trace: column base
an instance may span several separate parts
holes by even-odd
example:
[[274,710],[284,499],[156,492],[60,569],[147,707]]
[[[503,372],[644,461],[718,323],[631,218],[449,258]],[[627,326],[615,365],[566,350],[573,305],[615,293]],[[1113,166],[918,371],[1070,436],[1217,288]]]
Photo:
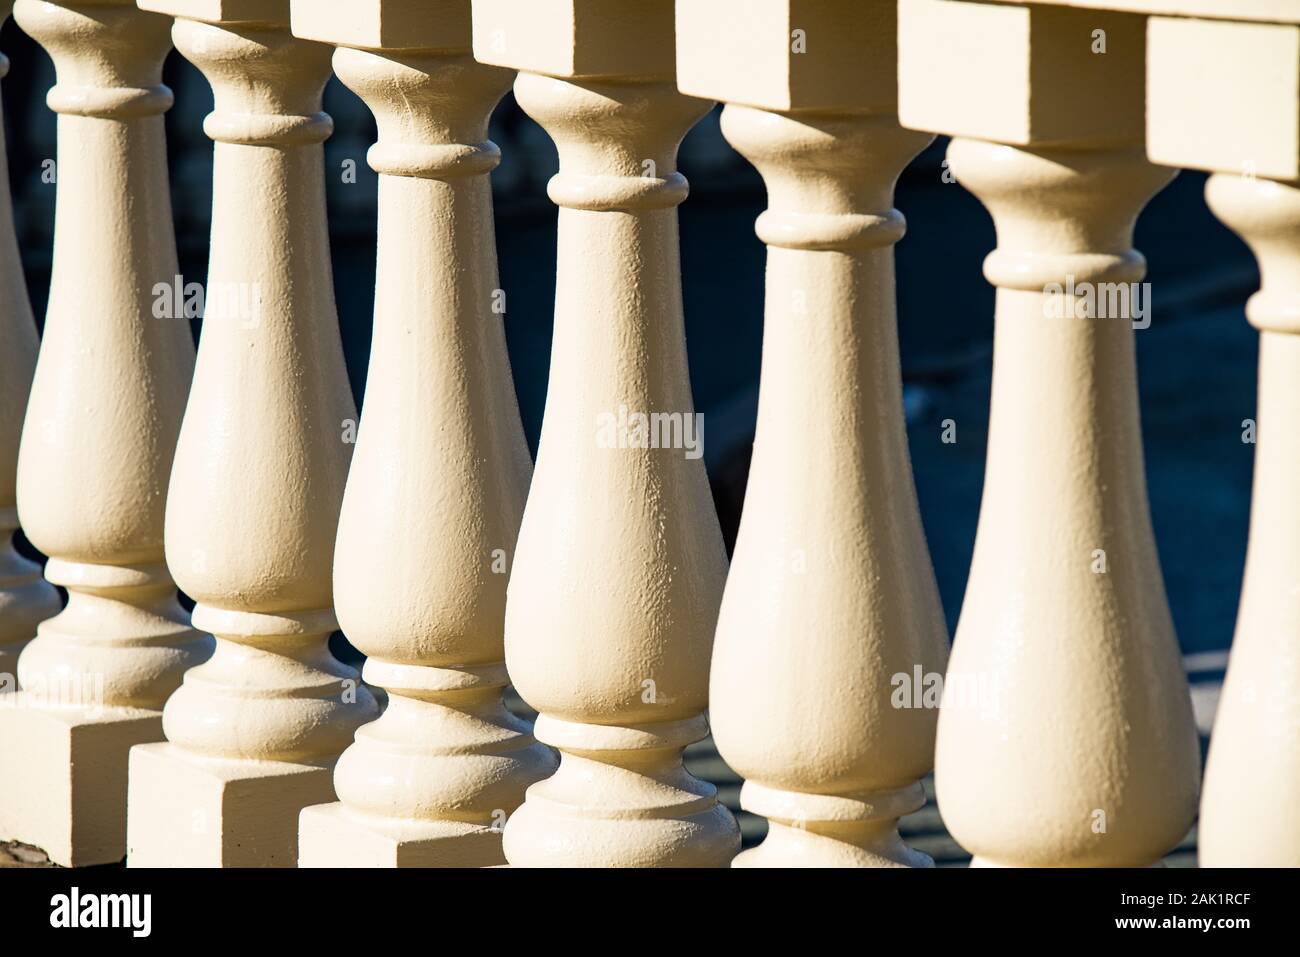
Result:
[[0,767],[5,769],[5,784],[0,790],[0,837],[38,846],[58,865],[72,867],[117,863],[126,855],[128,754],[134,745],[163,740],[161,711],[123,707],[54,708],[34,703],[30,693],[17,692],[0,697]]
[[898,818],[922,808],[927,800],[920,781],[896,790],[835,795],[791,791],[764,785],[750,778],[742,787],[740,798],[742,808],[769,819],[769,833],[761,844],[735,857],[732,867],[828,868],[835,867],[879,868],[885,867],[926,868],[935,866],[930,856],[907,845],[898,832]]
[[761,844],[738,855],[731,863],[734,868],[932,868],[935,862],[929,855],[908,846],[899,835],[895,826],[865,836],[856,832],[862,828],[846,827],[832,830],[824,821],[799,827],[770,819],[768,835]]
[[515,867],[645,868],[654,867],[691,868],[727,867],[739,848],[739,831],[729,811],[717,802],[697,812],[676,817],[594,817],[557,807],[531,796],[509,818],[505,833],[508,862]]
[[[1064,863],[1055,866],[1065,868],[1077,869],[1083,867],[1092,867],[1144,869],[1161,868],[1167,867],[1163,859],[1147,864],[1126,865],[1118,864],[1081,864],[1072,862]],[[969,864],[969,868],[1001,868],[1038,867],[1041,865],[1027,865],[1005,864],[988,859],[984,857],[974,856]]]
[[390,822],[364,818],[350,811],[340,802],[305,808],[299,819],[298,867],[358,867],[391,868],[448,867],[485,867],[505,864],[501,831],[467,822]]
[[740,829],[729,811],[718,800],[715,786],[688,774],[681,760],[684,747],[707,736],[707,724],[703,716],[656,724],[628,725],[593,725],[556,718],[542,713],[535,722],[535,738],[560,750],[560,763],[554,775],[528,787],[523,804],[508,817],[502,841],[508,863],[518,867],[726,867],[740,849]]
[[281,762],[212,758],[192,755],[166,742],[133,748],[130,757],[129,814],[127,833],[127,862],[129,867],[295,867],[298,855],[298,818],[304,807],[333,800],[332,768]]

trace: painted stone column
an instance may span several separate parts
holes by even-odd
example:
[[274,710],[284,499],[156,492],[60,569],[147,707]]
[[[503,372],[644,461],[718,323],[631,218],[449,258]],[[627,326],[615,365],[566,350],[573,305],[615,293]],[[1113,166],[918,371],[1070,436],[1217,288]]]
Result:
[[[1300,17],[1293,23],[1240,23],[1153,17],[1148,25],[1148,150],[1156,162],[1212,171],[1205,193],[1211,211],[1246,242],[1258,260],[1263,285],[1247,302],[1246,317],[1260,333],[1258,403],[1253,418],[1255,465],[1246,567],[1229,663],[1213,726],[1198,824],[1198,852],[1201,866],[1300,867],[1300,511],[1294,490],[1300,471],[1300,241],[1300,153],[1294,140],[1279,134],[1278,117],[1300,111],[1300,90],[1285,75],[1300,68]],[[1234,446],[1248,433],[1245,410],[1223,440]]]
[[[998,288],[988,455],[975,552],[949,667],[938,731],[935,777],[940,810],[952,835],[983,864],[1011,866],[1138,866],[1153,863],[1185,836],[1195,814],[1199,753],[1186,681],[1164,593],[1147,504],[1136,386],[1133,331],[1149,320],[1144,258],[1132,248],[1132,225],[1143,206],[1174,174],[1148,164],[1143,152],[1143,19],[1131,15],[933,0],[918,0],[900,7],[900,114],[905,125],[956,135],[947,158],[956,179],[986,204],[997,228],[998,246],[985,262],[985,276]],[[1096,29],[1105,33],[1105,53],[1096,52]]]
[[536,737],[562,751],[558,772],[529,789],[525,802],[507,822],[503,846],[509,863],[526,866],[713,866],[727,864],[739,846],[738,828],[712,786],[689,775],[682,766],[682,749],[706,735],[707,671],[727,562],[700,453],[703,434],[690,395],[683,327],[676,206],[687,197],[687,183],[674,165],[681,136],[707,111],[707,103],[679,95],[673,84],[673,12],[671,0],[628,5],[620,2],[535,4],[530,0],[474,0],[474,48],[477,59],[523,71],[514,88],[519,103],[556,141],[562,165],[548,192],[560,208],[555,328],[545,421],[508,592],[505,632],[507,666],[520,695],[539,712]]
[[147,7],[179,16],[172,31],[178,50],[202,70],[215,90],[215,109],[203,126],[215,144],[211,258],[197,369],[180,436],[166,518],[167,560],[183,589],[197,600],[193,622],[218,638],[213,659],[188,673],[163,714],[167,741],[131,752],[129,863],[133,866],[295,866],[298,815],[304,806],[333,801],[332,767],[358,727],[376,717],[376,703],[355,672],[332,657],[326,639],[335,628],[331,576],[338,515],[352,446],[347,440],[355,416],[338,335],[325,216],[322,143],[331,133],[332,120],[320,110],[322,89],[329,75],[330,48],[290,36],[287,4],[265,0],[213,5],[180,0],[148,0]]
[[[713,659],[710,715],[719,752],[744,779],[742,806],[769,819],[768,838],[736,859],[735,866],[927,866],[931,860],[901,842],[896,819],[926,802],[920,779],[931,769],[938,704],[901,691],[896,677],[942,676],[949,644],[913,487],[904,423],[897,340],[892,247],[904,234],[904,219],[893,206],[893,185],[902,168],[933,137],[899,128],[895,115],[895,3],[840,0],[803,11],[786,2],[755,8],[738,2],[678,3],[678,83],[684,92],[727,100],[722,132],[764,175],[770,202],[756,229],[769,248],[763,364],[757,429],[744,511],[722,606]],[[729,28],[742,17],[753,27],[742,34]],[[826,688],[840,688],[833,707],[826,707]]]
[[1300,508],[1295,501],[1295,481],[1300,472],[1300,342],[1300,180],[1284,183],[1219,173],[1209,179],[1206,198],[1215,214],[1246,241],[1259,260],[1264,284],[1247,305],[1247,318],[1260,332],[1260,344],[1255,465],[1246,567],[1235,633],[1224,686],[1216,713],[1206,771],[1198,837],[1199,861],[1204,866],[1300,867],[1300,655]]
[[[17,690],[16,668],[20,652],[35,634],[39,623],[60,611],[61,601],[55,588],[44,580],[40,567],[17,552],[12,541],[19,524],[16,502],[17,460],[21,430],[36,363],[39,344],[16,239],[9,188],[8,166],[3,134],[3,117],[0,113],[0,320],[0,693]],[[0,0],[0,25],[9,17],[13,4],[8,0]],[[0,53],[0,79],[9,72],[9,59]]]
[[54,59],[58,78],[46,101],[58,115],[56,226],[49,304],[18,457],[18,511],[28,538],[49,557],[45,577],[69,590],[67,608],[43,622],[18,662],[21,692],[0,715],[0,765],[23,768],[0,793],[0,833],[43,847],[55,863],[76,865],[115,862],[124,856],[127,753],[132,744],[162,739],[161,708],[186,669],[208,656],[212,639],[191,629],[163,557],[163,521],[168,479],[194,360],[193,340],[183,314],[157,314],[157,289],[174,285],[177,266],[169,200],[163,118],[173,95],[161,82],[161,66],[170,46],[166,21],[125,2],[74,3],[18,0],[15,19]]
[[506,676],[503,640],[506,586],[531,471],[506,352],[488,174],[499,162],[499,150],[486,136],[489,115],[514,78],[509,71],[477,64],[470,55],[470,0],[410,0],[328,7],[311,0],[293,5],[293,29],[297,36],[341,44],[334,57],[335,72],[375,111],[380,133],[368,160],[379,174],[378,269],[374,334],[363,414],[343,502],[334,568],[335,596],[340,623],[351,641],[368,655],[364,677],[388,692],[388,705],[380,719],[361,728],[334,772],[339,802],[307,808],[301,816],[300,866],[482,866],[506,863],[501,847],[505,819],[522,801],[527,786],[555,771],[555,758],[502,703]]

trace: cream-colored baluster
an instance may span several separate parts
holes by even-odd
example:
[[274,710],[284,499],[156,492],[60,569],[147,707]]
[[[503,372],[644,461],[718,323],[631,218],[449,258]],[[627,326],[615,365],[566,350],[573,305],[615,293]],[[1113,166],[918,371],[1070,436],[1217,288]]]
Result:
[[1255,465],[1248,550],[1240,606],[1227,675],[1216,713],[1207,764],[1198,836],[1199,859],[1202,866],[1300,867],[1300,505],[1296,500],[1296,482],[1300,472],[1300,180],[1284,183],[1220,173],[1207,183],[1207,199],[1213,212],[1248,243],[1259,260],[1263,286],[1248,302],[1247,317],[1260,332],[1260,345]]
[[1223,441],[1256,440],[1253,494],[1246,567],[1230,663],[1214,721],[1198,829],[1199,862],[1204,866],[1300,866],[1300,513],[1295,486],[1300,473],[1300,152],[1279,118],[1300,116],[1300,12],[1290,24],[1151,18],[1148,29],[1148,151],[1156,162],[1215,171],[1205,193],[1211,210],[1249,245],[1259,263],[1263,286],[1246,305],[1247,318],[1260,332],[1258,406],[1252,422],[1244,411]]
[[197,600],[193,621],[219,639],[211,661],[190,671],[164,711],[166,742],[131,752],[129,862],[133,866],[292,866],[296,864],[298,815],[303,807],[333,800],[332,767],[358,727],[376,717],[376,702],[352,669],[341,664],[328,651],[327,636],[336,627],[331,583],[334,543],[356,416],[346,377],[336,318],[325,216],[322,146],[333,125],[320,108],[331,50],[290,36],[287,3],[250,0],[209,23],[185,18],[198,8],[187,0],[149,0],[144,6],[179,16],[172,33],[179,51],[204,72],[215,92],[215,109],[203,126],[215,143],[212,240],[205,313],[194,384],[182,426],[167,511],[167,560],[182,587]]
[[124,854],[127,753],[132,744],[162,739],[161,707],[186,670],[210,654],[212,639],[191,629],[163,559],[163,518],[168,479],[195,355],[186,317],[159,298],[159,290],[173,288],[178,272],[170,211],[163,118],[173,96],[161,82],[161,65],[170,47],[167,21],[124,2],[77,3],[18,0],[15,20],[46,49],[56,64],[57,80],[46,101],[58,115],[56,226],[49,304],[19,453],[17,495],[22,524],[31,541],[50,557],[45,577],[69,590],[68,607],[43,623],[19,660],[18,677],[24,692],[0,714],[0,765],[23,768],[0,791],[0,832],[42,847],[56,863],[76,865],[119,861]]
[[[61,603],[56,590],[42,576],[40,567],[15,551],[12,538],[19,525],[16,503],[17,458],[21,429],[36,362],[39,344],[15,236],[3,126],[3,116],[0,112],[0,319],[0,693],[16,690],[16,670],[19,653],[34,635],[38,624],[59,611]],[[11,0],[0,0],[0,25],[8,18],[13,6]],[[9,72],[9,59],[0,53],[0,79]]]
[[536,737],[562,751],[558,773],[533,787],[505,828],[505,854],[515,865],[722,865],[739,847],[738,828],[710,785],[687,774],[681,763],[682,748],[705,736],[709,657],[727,563],[702,461],[685,360],[676,207],[687,195],[687,182],[676,170],[676,145],[709,104],[679,95],[673,84],[673,10],[671,0],[626,4],[535,3],[531,0],[474,0],[474,51],[479,60],[523,70],[514,88],[519,103],[556,140],[562,165],[548,192],[560,207],[555,329],[545,421],[510,584],[506,612],[506,660],[519,694],[539,712]]
[[1207,183],[1207,199],[1213,212],[1248,243],[1259,260],[1264,287],[1250,299],[1246,315],[1260,333],[1256,446],[1248,552],[1240,604],[1227,675],[1215,717],[1206,772],[1198,836],[1199,859],[1202,866],[1300,867],[1300,506],[1296,500],[1296,482],[1300,472],[1300,180],[1285,183],[1219,173]]
[[300,866],[478,866],[504,863],[501,834],[507,816],[522,802],[525,788],[555,770],[555,758],[504,705],[503,630],[506,584],[531,471],[506,353],[488,174],[499,162],[499,150],[487,137],[488,116],[511,82],[511,72],[477,64],[470,55],[470,0],[407,0],[336,7],[294,0],[294,34],[341,45],[333,57],[336,73],[375,111],[380,133],[368,159],[379,175],[378,266],[374,335],[361,428],[344,498],[334,569],[337,615],[350,640],[370,656],[363,671],[368,682],[386,689],[390,701],[381,718],[361,729],[335,769],[336,803],[307,808],[301,816]]
[[[901,694],[921,675],[942,677],[949,644],[913,487],[904,425],[897,342],[892,245],[904,234],[904,218],[893,206],[893,187],[900,170],[932,137],[899,128],[895,115],[895,3],[839,0],[802,10],[794,3],[678,2],[678,82],[683,92],[728,100],[721,125],[728,140],[758,167],[768,187],[769,208],[758,221],[758,235],[769,245],[764,352],[758,422],[745,507],[722,607],[713,659],[710,715],[720,753],[745,780],[741,804],[771,821],[767,841],[735,859],[738,866],[855,866],[930,865],[929,857],[905,846],[897,833],[897,818],[925,804],[920,779],[931,769],[938,699],[924,706],[921,686]],[[827,688],[840,689],[829,708]],[[750,30],[732,29],[743,18]]]
[[[1143,151],[1143,19],[1123,14],[936,0],[913,0],[900,6],[900,115],[905,125],[956,135],[947,155],[953,174],[990,209],[999,245],[986,261],[985,274],[998,289],[989,445],[978,534],[940,714],[936,760],[938,803],[950,832],[982,864],[1045,866],[1141,866],[1157,860],[1186,834],[1195,813],[1199,756],[1187,686],[1165,597],[1147,505],[1135,376],[1133,329],[1149,320],[1144,258],[1132,248],[1132,225],[1144,205],[1174,174],[1148,164]],[[1097,51],[1097,30],[1105,32],[1104,53]]]

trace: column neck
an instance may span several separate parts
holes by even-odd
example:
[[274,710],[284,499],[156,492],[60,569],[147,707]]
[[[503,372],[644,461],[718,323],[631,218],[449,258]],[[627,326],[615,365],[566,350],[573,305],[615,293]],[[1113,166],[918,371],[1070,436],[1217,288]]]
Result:
[[988,142],[958,138],[952,141],[948,153],[950,164],[962,185],[971,190],[988,208],[997,229],[998,247],[985,261],[985,278],[1000,288],[1043,293],[1046,286],[1073,278],[1075,282],[1137,282],[1145,275],[1146,261],[1131,245],[1136,217],[1149,199],[1173,178],[1175,171],[1149,164],[1141,147],[1106,150],[1015,148]]
[[321,110],[322,92],[330,74],[330,47],[292,37],[286,28],[258,24],[220,25],[177,19],[172,32],[177,49],[203,72],[213,89],[215,108],[204,120],[205,134],[218,143],[288,149],[322,143],[333,131],[333,120]]
[[[59,114],[123,121],[160,114],[171,108],[173,92],[161,82],[162,64],[171,46],[168,31],[171,18],[139,11],[133,3],[85,4],[39,0],[19,0],[15,7],[15,21],[47,51],[55,63],[58,81],[46,97],[49,108]],[[86,55],[91,48],[95,56]]]
[[677,149],[686,132],[710,109],[707,101],[682,96],[671,82],[651,79],[630,79],[617,82],[560,79],[533,74],[521,74],[514,86],[519,105],[553,137],[560,155],[561,170],[548,184],[548,195],[557,205],[571,209],[604,212],[620,211],[636,214],[675,207],[687,198],[689,188],[685,177],[676,169]]
[[1257,258],[1261,276],[1261,287],[1247,303],[1247,319],[1260,331],[1300,335],[1300,244],[1295,240],[1300,233],[1300,184],[1222,174],[1210,176],[1206,189],[1207,203],[1216,216],[1244,240]]
[[729,104],[723,113],[722,126],[726,139],[760,171],[767,186],[769,205],[756,224],[757,235],[769,246],[807,250],[852,250],[887,247],[897,242],[905,233],[905,219],[893,205],[893,188],[902,169],[934,136],[902,129],[894,116],[861,114],[780,113]]
[[487,136],[490,113],[508,89],[512,76],[509,71],[483,66],[467,54],[455,52],[413,51],[382,53],[341,47],[334,53],[333,66],[341,81],[365,101],[376,117],[379,137],[366,156],[370,165],[379,175],[444,180],[487,175],[500,163],[500,150]]

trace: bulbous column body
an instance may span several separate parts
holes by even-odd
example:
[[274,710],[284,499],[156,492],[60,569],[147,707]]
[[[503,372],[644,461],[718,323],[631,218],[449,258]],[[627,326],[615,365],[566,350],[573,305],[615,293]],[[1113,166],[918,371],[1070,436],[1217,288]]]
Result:
[[723,134],[764,174],[770,205],[758,222],[758,235],[769,245],[763,363],[757,430],[744,511],[722,606],[713,658],[709,711],[719,752],[744,779],[742,806],[770,818],[765,843],[738,856],[735,866],[929,866],[929,857],[906,847],[897,833],[897,818],[926,802],[920,779],[931,769],[937,706],[921,707],[909,692],[899,705],[895,676],[942,675],[949,644],[913,487],[903,416],[896,326],[892,245],[904,234],[904,219],[892,206],[894,181],[904,165],[933,137],[899,128],[894,116],[773,112],[731,105],[723,112]]
[[[18,654],[35,634],[38,623],[60,611],[61,601],[55,588],[44,580],[39,566],[17,553],[12,541],[19,522],[16,504],[17,457],[24,414],[36,364],[39,342],[28,296],[14,228],[2,115],[0,112],[0,691],[15,691]],[[11,0],[0,0],[0,25],[6,20],[12,9]],[[0,79],[9,73],[8,58],[0,53]]]
[[522,801],[526,787],[554,771],[556,759],[504,705],[503,630],[507,574],[532,472],[513,387],[500,313],[489,173],[498,163],[499,150],[487,137],[488,116],[513,79],[507,70],[479,65],[468,54],[468,34],[461,53],[367,51],[342,47],[334,55],[335,72],[375,111],[380,133],[368,159],[379,175],[378,268],[374,332],[365,404],[342,507],[333,573],[338,616],[348,638],[369,656],[363,675],[390,695],[382,717],[362,728],[337,765],[334,782],[341,802],[306,809],[301,818],[299,865],[482,866],[506,863],[500,846],[505,819]]
[[15,19],[54,59],[58,80],[46,100],[59,115],[55,238],[48,310],[18,455],[17,500],[24,530],[47,556],[46,578],[69,589],[65,610],[44,622],[19,659],[18,676],[26,697],[4,720],[2,762],[32,769],[0,802],[0,830],[44,847],[56,863],[101,863],[121,859],[124,851],[125,776],[128,747],[161,738],[159,711],[186,669],[208,657],[212,639],[191,629],[163,559],[163,522],[167,483],[194,360],[193,342],[185,318],[156,318],[155,286],[174,283],[177,268],[169,202],[163,118],[173,96],[161,82],[161,65],[170,47],[167,21],[122,2],[71,3],[19,0]]
[[709,654],[727,564],[702,460],[687,447],[648,447],[626,422],[655,413],[675,416],[683,440],[696,425],[686,363],[675,206],[687,196],[687,181],[675,169],[676,148],[685,131],[706,112],[707,102],[680,96],[668,81],[561,79],[524,73],[514,85],[518,102],[557,141],[562,165],[548,192],[560,207],[555,327],[547,403],[536,467],[522,525],[506,608],[506,660],[518,692],[539,713],[536,737],[562,751],[558,773],[529,789],[525,803],[507,822],[504,853],[513,865],[707,866],[727,863],[738,848],[738,828],[710,785],[687,774],[680,761],[684,746],[705,736]]
[[[949,666],[938,730],[936,780],[940,808],[951,834],[983,864],[1035,866],[1136,866],[1154,863],[1186,834],[1195,813],[1199,754],[1188,691],[1164,593],[1146,498],[1135,375],[1132,287],[1144,276],[1145,262],[1131,246],[1132,226],[1142,206],[1173,174],[1146,162],[1140,147],[1087,150],[1018,148],[956,138],[947,154],[956,178],[986,204],[996,224],[999,248],[986,260],[985,275],[998,287],[991,417],[984,491],[970,576]],[[1086,297],[1105,302],[1113,286],[1126,286],[1117,311],[1099,318]],[[958,687],[982,689],[973,706],[949,700]]]
[[1247,305],[1247,317],[1261,332],[1254,483],[1246,567],[1237,625],[1225,682],[1216,714],[1203,788],[1198,835],[1199,860],[1202,866],[1300,867],[1300,510],[1294,485],[1300,472],[1300,327],[1300,185],[1217,173],[1207,183],[1207,199],[1213,212],[1248,243],[1259,261],[1263,284]]
[[[215,107],[204,128],[215,142],[213,227],[206,305],[196,373],[179,440],[165,527],[168,561],[183,589],[197,600],[193,621],[218,638],[212,660],[189,672],[163,713],[167,743],[132,752],[130,859],[132,866],[294,866],[298,815],[304,806],[334,799],[330,779],[334,763],[359,726],[375,717],[378,707],[353,670],[332,658],[326,640],[337,625],[332,605],[331,573],[337,518],[352,445],[343,440],[355,413],[346,378],[333,298],[324,204],[322,143],[333,128],[319,101],[329,70],[329,47],[291,38],[278,4],[268,3],[263,20],[250,23],[177,21],[172,31],[178,50],[203,71],[214,89]],[[158,0],[149,7],[185,14],[188,4]]]

